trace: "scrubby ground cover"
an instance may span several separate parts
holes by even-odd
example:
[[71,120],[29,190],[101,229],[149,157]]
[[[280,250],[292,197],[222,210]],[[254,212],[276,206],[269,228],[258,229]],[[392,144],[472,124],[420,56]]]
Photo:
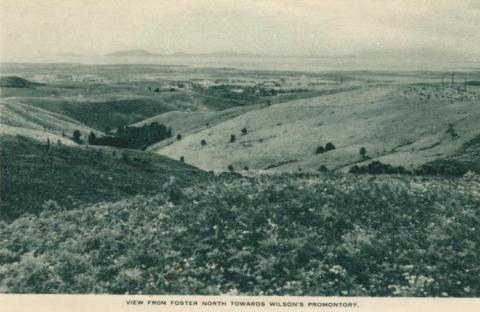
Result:
[[74,293],[236,294],[295,295],[446,296],[480,296],[480,256],[478,231],[480,227],[480,178],[472,173],[460,178],[396,176],[356,176],[347,174],[301,175],[284,174],[279,176],[239,177],[235,175],[223,175],[207,183],[196,183],[184,189],[175,177],[159,186],[158,194],[151,196],[138,196],[119,201],[69,209],[68,205],[50,205],[38,215],[25,215],[10,223],[0,222],[0,288],[1,292]]
[[34,213],[41,211],[43,206],[48,205],[50,200],[63,207],[77,207],[83,204],[104,201],[113,201],[139,194],[153,194],[157,192],[160,185],[166,182],[171,175],[175,176],[179,182],[184,184],[196,181],[208,181],[209,175],[197,169],[177,161],[151,154],[138,151],[88,146],[68,146],[51,141],[49,143],[21,137],[2,135],[0,139],[0,220],[11,220],[27,212]]

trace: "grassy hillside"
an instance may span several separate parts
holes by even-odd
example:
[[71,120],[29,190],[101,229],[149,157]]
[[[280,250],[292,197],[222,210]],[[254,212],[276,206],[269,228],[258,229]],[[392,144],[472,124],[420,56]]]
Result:
[[[259,110],[248,112],[204,130],[187,136],[182,140],[166,146],[160,146],[154,151],[176,159],[183,156],[187,162],[204,169],[213,170],[225,170],[230,165],[237,169],[247,166],[251,169],[290,172],[299,170],[316,171],[322,164],[331,169],[347,170],[349,166],[376,160],[409,168],[415,167],[438,158],[447,157],[454,154],[467,142],[479,134],[478,128],[480,88],[471,87],[466,91],[434,85],[416,84],[412,85],[384,84],[365,84],[362,89],[272,105]],[[320,146],[325,146],[330,141],[336,146],[336,150],[316,155],[316,149]],[[359,154],[361,146],[366,148],[368,158],[362,158]],[[235,143],[230,143],[231,134],[236,136]],[[245,135],[240,134],[243,127],[249,132]],[[205,146],[200,145],[201,140],[207,141]],[[452,126],[455,136],[448,130]]]
[[53,142],[48,150],[46,144],[27,138],[2,135],[0,139],[1,144],[0,155],[0,220],[11,220],[27,212],[37,213],[46,207],[59,205],[63,209],[72,209],[84,203],[94,203],[105,201],[117,200],[137,194],[151,194],[157,191],[173,177],[181,184],[208,180],[209,175],[182,163],[152,154],[129,150],[121,150],[101,148],[58,145]]
[[6,238],[0,241],[0,291],[30,293],[89,293],[206,294],[377,296],[439,296],[476,297],[480,296],[479,268],[478,263],[480,258],[478,229],[480,225],[480,180],[478,175],[455,179],[386,176],[373,177],[345,175],[286,175],[249,178],[223,176],[204,184],[198,183],[184,189],[179,181],[171,183],[151,196],[138,196],[116,202],[71,208],[63,203],[58,205],[48,204],[38,216],[23,216],[9,224],[0,222],[0,236]]
[[14,99],[0,99],[0,124],[5,133],[7,128],[17,132],[24,132],[24,135],[46,141],[48,137],[53,142],[61,141],[68,144],[73,132],[78,129],[83,135],[87,135],[92,131],[99,133],[102,131],[97,131],[73,119],[66,116],[39,108],[24,104]]
[[9,76],[5,77],[0,77],[0,87],[9,88],[30,88],[32,87],[42,85],[39,83],[33,82],[22,78],[20,77],[12,76]]
[[40,98],[36,99],[21,99],[33,106],[68,116],[98,130],[104,131],[106,127],[115,129],[122,125],[127,125],[170,110],[175,109],[167,101],[147,98],[130,98],[97,102],[54,99],[45,100]]
[[191,112],[173,111],[149,118],[138,123],[132,125],[138,127],[155,122],[171,127],[174,135],[173,138],[160,142],[148,148],[154,151],[164,146],[171,144],[177,140],[176,136],[179,134],[183,137],[216,125],[227,120],[234,118],[246,112],[255,110],[263,107],[265,105],[250,105],[248,106],[236,107],[219,111],[203,111]]

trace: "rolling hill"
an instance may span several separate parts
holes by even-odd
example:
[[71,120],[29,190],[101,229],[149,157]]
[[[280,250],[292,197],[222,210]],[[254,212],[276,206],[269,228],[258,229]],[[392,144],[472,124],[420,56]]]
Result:
[[45,209],[52,209],[57,206],[64,210],[76,208],[85,204],[93,204],[106,201],[119,200],[141,194],[154,194],[161,190],[163,185],[173,179],[180,185],[185,185],[193,182],[208,181],[211,175],[181,162],[157,155],[134,150],[122,150],[104,147],[84,146],[75,146],[52,144],[48,147],[44,142],[39,142],[19,133],[0,133],[0,172],[0,220],[12,220],[26,213],[38,213]]
[[[180,141],[155,149],[157,153],[177,159],[183,156],[186,162],[206,170],[226,170],[230,164],[237,170],[246,168],[279,172],[303,170],[314,171],[323,165],[330,169],[347,170],[350,165],[376,161],[413,168],[433,160],[455,154],[464,144],[479,134],[478,123],[480,119],[479,88],[471,87],[466,92],[459,88],[445,88],[432,84],[369,84],[357,90],[282,103],[246,113],[185,137]],[[336,146],[335,150],[316,155],[316,150],[320,145],[325,146],[329,141]],[[364,159],[358,154],[361,147],[366,148],[369,159]],[[231,134],[236,135],[236,142],[230,143]],[[245,135],[240,134],[243,127],[249,132]],[[449,133],[449,127],[453,128],[456,136]],[[201,146],[200,141],[205,140],[207,145]]]
[[260,105],[251,105],[249,106],[236,107],[220,111],[204,111],[194,112],[172,111],[149,118],[141,122],[133,124],[132,126],[139,127],[153,122],[157,122],[171,127],[175,135],[173,138],[162,141],[149,147],[148,150],[154,151],[161,147],[171,144],[177,140],[176,135],[180,134],[182,137],[189,134],[201,131],[207,127],[211,127],[220,123],[238,116],[250,111],[264,107]]
[[20,77],[14,76],[7,76],[5,77],[0,77],[0,87],[11,88],[29,88],[42,85],[41,83],[38,83],[27,80]]
[[36,139],[41,141],[46,142],[47,138],[52,142],[60,141],[65,144],[76,144],[70,138],[75,130],[79,130],[81,134],[85,136],[94,131],[100,134],[101,132],[87,126],[71,118],[39,108],[24,104],[14,99],[2,99],[0,102],[0,134],[16,134]]

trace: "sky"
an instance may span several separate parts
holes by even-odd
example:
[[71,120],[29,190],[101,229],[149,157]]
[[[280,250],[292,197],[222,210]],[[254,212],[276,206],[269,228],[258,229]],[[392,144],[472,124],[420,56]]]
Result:
[[323,55],[328,56],[353,54],[361,51],[384,50],[430,49],[480,55],[480,0],[264,0],[33,0],[0,0],[0,60],[5,61],[27,61],[49,56],[67,53],[99,55],[121,50],[142,49],[158,53],[186,52],[193,53],[204,53],[224,51],[248,53],[288,55]]

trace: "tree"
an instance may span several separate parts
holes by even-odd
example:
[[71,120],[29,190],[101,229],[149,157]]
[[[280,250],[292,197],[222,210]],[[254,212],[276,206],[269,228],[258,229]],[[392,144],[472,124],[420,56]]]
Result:
[[234,169],[233,165],[229,165],[228,168],[229,171],[233,172],[234,170]]
[[236,141],[236,136],[232,134],[230,138],[230,143],[232,143]]
[[95,145],[97,140],[96,137],[95,133],[93,132],[91,132],[88,137],[88,143],[91,145]]
[[206,140],[202,139],[201,141],[201,145],[204,146],[207,144]]
[[185,161],[184,156],[181,156],[180,159],[181,162],[184,162]]
[[81,143],[81,134],[79,130],[75,130],[73,133],[73,141],[77,143]]
[[242,131],[242,135],[246,135],[247,134],[247,130],[248,129],[244,128],[240,131]]
[[177,140],[181,140],[182,139],[182,135],[181,134],[177,134],[177,138],[176,136]]
[[319,146],[316,150],[316,152],[315,152],[317,155],[325,152],[325,148],[323,146]]
[[361,157],[365,159],[366,157],[367,152],[365,148],[366,147],[361,147],[360,152],[359,150],[359,155],[360,153]]
[[50,140],[51,139],[47,138],[47,143],[46,150],[48,151],[50,148]]
[[246,165],[244,168],[245,171],[248,171],[249,169],[248,165],[247,167]]
[[448,128],[446,131],[446,133],[450,134],[452,139],[453,139],[457,137],[458,137],[458,135],[455,130],[454,131],[453,124],[451,123],[449,123]]
[[325,147],[325,151],[327,152],[335,149],[337,148],[332,144],[334,143],[328,142]]
[[324,165],[322,165],[319,167],[319,171],[322,172],[328,172],[328,168]]
[[361,173],[361,170],[359,166],[355,165],[351,167],[350,166],[349,172],[355,174]]

